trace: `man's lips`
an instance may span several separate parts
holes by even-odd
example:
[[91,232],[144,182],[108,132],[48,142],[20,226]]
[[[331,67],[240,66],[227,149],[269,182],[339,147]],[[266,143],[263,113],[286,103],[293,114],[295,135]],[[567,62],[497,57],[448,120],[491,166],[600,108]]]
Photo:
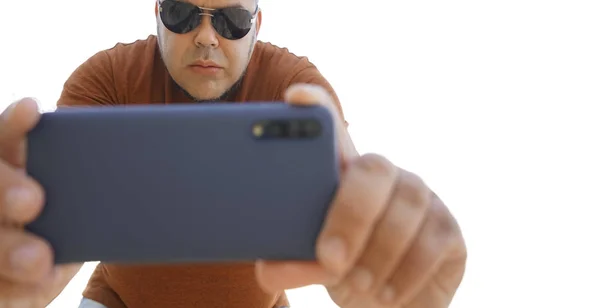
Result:
[[214,62],[210,61],[197,61],[193,63],[189,66],[197,67],[208,68],[215,68],[222,69],[222,66],[219,65]]
[[194,72],[205,75],[214,75],[219,73],[223,68],[223,67],[211,61],[196,61],[189,66],[193,72]]

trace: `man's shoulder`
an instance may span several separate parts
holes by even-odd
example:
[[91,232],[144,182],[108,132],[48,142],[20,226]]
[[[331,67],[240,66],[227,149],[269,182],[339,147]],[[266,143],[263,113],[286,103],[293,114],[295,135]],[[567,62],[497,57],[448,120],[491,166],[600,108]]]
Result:
[[284,99],[286,90],[292,85],[298,83],[311,84],[319,86],[326,90],[331,96],[343,119],[343,111],[337,95],[335,91],[331,85],[314,64],[305,56],[298,56],[287,49],[268,42],[258,41],[251,61],[248,67],[248,71],[246,81],[243,86],[242,98],[253,100],[262,100],[269,99],[277,101]]
[[106,105],[115,104],[124,104],[134,101],[152,101],[155,96],[157,90],[151,91],[155,89],[160,89],[159,84],[164,81],[164,72],[156,67],[161,64],[155,59],[158,52],[156,36],[151,35],[146,38],[127,43],[120,42],[107,49],[102,49],[91,56],[85,61],[73,72],[65,83],[58,104],[59,106],[89,104],[93,103]]
[[285,89],[293,82],[308,82],[308,80],[298,79],[307,73],[312,76],[316,75],[320,75],[314,64],[310,62],[306,56],[299,56],[293,53],[287,48],[278,46],[269,42],[257,41],[252,57],[247,69],[245,81],[243,87],[247,90],[242,92],[248,94],[242,96],[242,99],[259,100],[278,100],[282,99]]
[[119,42],[109,48],[102,49],[89,57],[78,69],[84,73],[91,73],[88,71],[104,71],[108,72],[112,75],[118,76],[126,74],[132,70],[138,72],[145,67],[153,66],[157,50],[156,37],[151,35],[144,39],[138,39],[132,42],[125,43]]
[[111,60],[119,62],[120,65],[131,62],[149,61],[153,61],[157,50],[157,39],[155,35],[150,35],[144,39],[138,39],[132,42],[118,42],[112,47],[101,51],[101,53],[105,53]]
[[260,41],[257,42],[252,61],[253,60],[262,70],[267,69],[273,72],[290,73],[290,70],[298,70],[315,67],[313,63],[305,56],[300,56],[292,52],[287,47],[281,47],[270,42]]

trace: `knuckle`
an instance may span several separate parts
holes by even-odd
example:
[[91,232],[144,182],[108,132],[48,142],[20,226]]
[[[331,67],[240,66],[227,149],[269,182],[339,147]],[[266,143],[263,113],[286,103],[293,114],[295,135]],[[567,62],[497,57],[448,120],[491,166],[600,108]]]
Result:
[[376,154],[366,154],[357,159],[357,166],[366,171],[372,173],[386,177],[395,177],[397,172],[395,165],[386,158],[380,155]]
[[449,242],[453,242],[460,241],[462,238],[460,230],[457,222],[450,212],[448,208],[440,200],[436,199],[432,204],[430,211],[430,218],[433,222],[433,229],[434,236],[445,239]]
[[431,192],[427,186],[422,178],[415,174],[409,172],[405,172],[400,178],[397,182],[397,186],[396,189],[398,194],[410,204],[416,207],[420,208],[424,208],[429,206],[431,202]]

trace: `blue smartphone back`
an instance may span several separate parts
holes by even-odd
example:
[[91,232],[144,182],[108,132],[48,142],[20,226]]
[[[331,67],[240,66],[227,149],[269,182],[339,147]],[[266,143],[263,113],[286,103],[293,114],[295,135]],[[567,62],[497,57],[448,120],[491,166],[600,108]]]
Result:
[[[94,261],[125,263],[204,262],[250,261],[257,259],[286,260],[311,260],[315,258],[315,242],[338,184],[338,166],[333,123],[330,113],[323,107],[296,107],[281,103],[254,103],[250,104],[170,105],[124,107],[95,107],[69,108],[42,115],[40,122],[28,135],[27,172],[45,188],[46,203],[39,217],[25,228],[49,241],[55,252],[55,263]],[[255,137],[263,133],[256,125],[262,121],[285,120],[312,119],[320,123],[320,134],[310,138],[262,139]]]

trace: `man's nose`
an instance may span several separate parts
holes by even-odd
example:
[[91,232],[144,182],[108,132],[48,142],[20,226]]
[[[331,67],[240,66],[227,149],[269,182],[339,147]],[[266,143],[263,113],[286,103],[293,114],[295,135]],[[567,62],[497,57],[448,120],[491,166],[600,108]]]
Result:
[[202,21],[199,27],[197,34],[195,38],[195,44],[198,46],[210,47],[215,48],[219,45],[218,35],[211,24],[211,20],[212,16],[208,15],[202,15]]

